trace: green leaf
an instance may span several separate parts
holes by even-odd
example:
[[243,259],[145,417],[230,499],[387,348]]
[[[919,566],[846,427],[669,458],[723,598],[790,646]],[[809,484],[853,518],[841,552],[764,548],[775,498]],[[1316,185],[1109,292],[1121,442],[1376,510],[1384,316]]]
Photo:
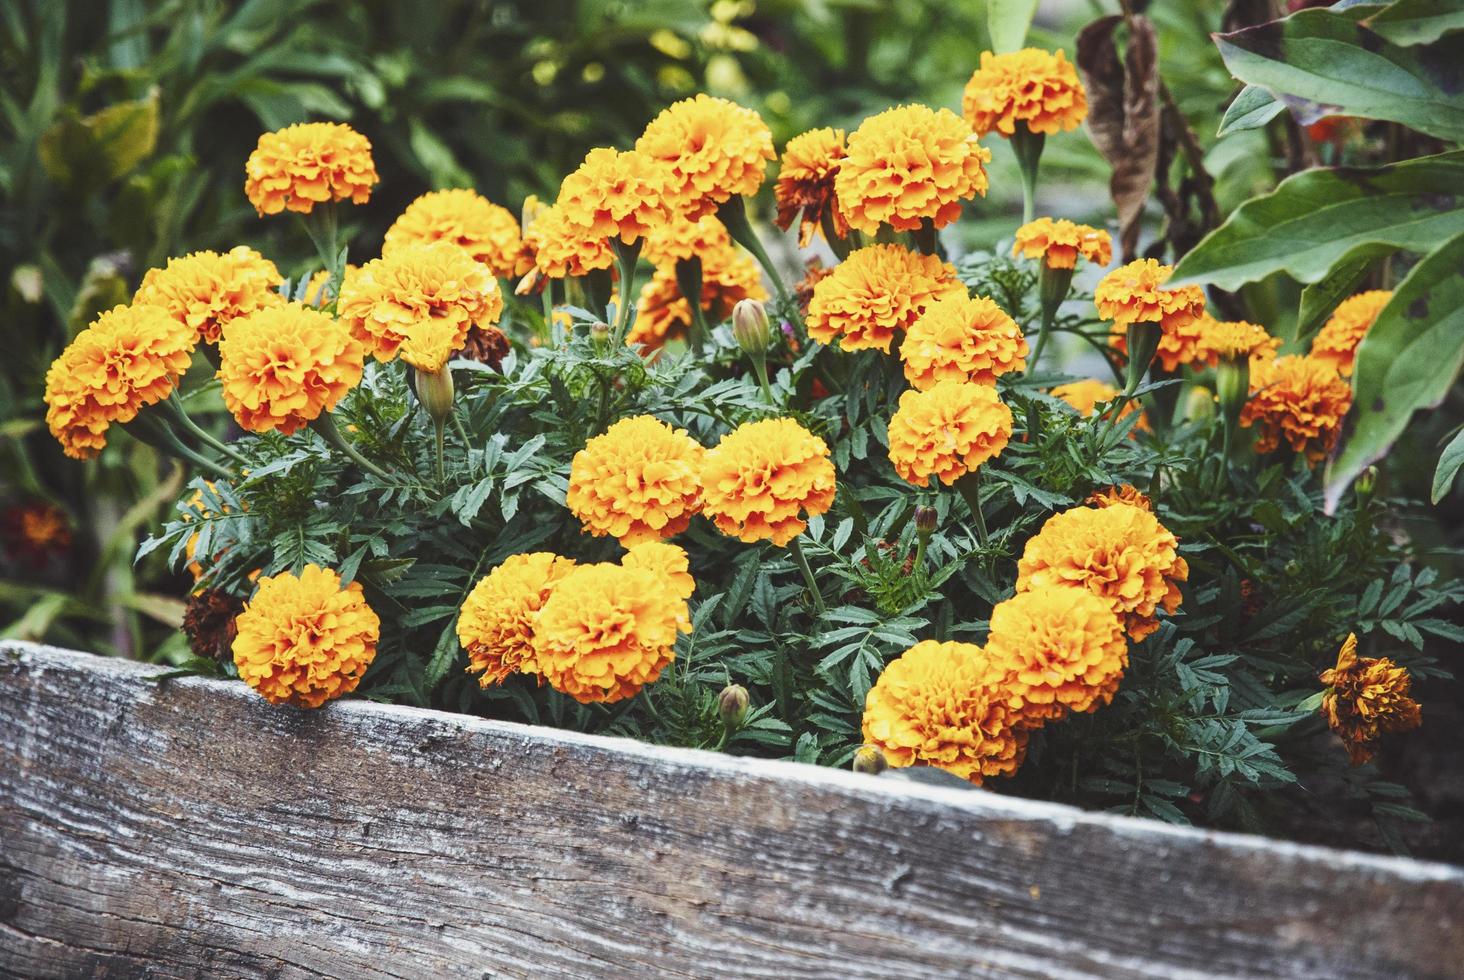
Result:
[[70,110],[41,134],[38,150],[43,167],[56,182],[81,193],[96,190],[129,173],[155,151],[159,128],[158,94],[156,90],[144,99],[116,103],[83,119]]
[[1415,410],[1438,404],[1448,392],[1464,360],[1464,234],[1459,232],[1420,261],[1398,286],[1357,349],[1353,379],[1354,413],[1339,456],[1328,466],[1324,498],[1328,514],[1333,511],[1343,491],[1364,468],[1384,454],[1403,429]]
[[1438,504],[1449,491],[1459,470],[1464,464],[1464,429],[1461,429],[1443,450],[1434,475],[1430,499],[1433,504]]
[[1202,281],[1230,291],[1282,270],[1303,283],[1317,282],[1342,259],[1363,245],[1376,244],[1423,253],[1464,230],[1464,209],[1457,198],[1464,183],[1464,151],[1455,151],[1372,169],[1332,168],[1308,170],[1286,179],[1273,192],[1244,202],[1224,223],[1204,238],[1177,266],[1171,285]]
[[1016,51],[1023,46],[1038,5],[1038,0],[988,0],[987,11],[988,30],[993,50],[998,53]]
[[1400,47],[1356,22],[1364,9],[1345,10],[1309,9],[1276,21],[1216,36],[1216,43],[1227,68],[1239,80],[1277,93],[1318,103],[1324,115],[1343,115],[1394,121],[1448,141],[1464,141],[1464,91],[1455,81],[1459,61],[1464,58],[1464,44],[1452,37],[1426,47]]
[[1358,246],[1339,258],[1323,278],[1305,287],[1301,294],[1299,311],[1294,336],[1297,341],[1305,341],[1326,319],[1343,299],[1353,294],[1376,260],[1394,251],[1393,247],[1377,243],[1367,243]]
[[1264,126],[1284,110],[1285,106],[1263,87],[1248,84],[1237,96],[1226,110],[1216,135],[1222,137],[1237,132],[1256,129]]
[[1456,0],[1397,0],[1385,9],[1365,21],[1368,27],[1395,44],[1406,46],[1431,43],[1452,32],[1464,31],[1464,7]]

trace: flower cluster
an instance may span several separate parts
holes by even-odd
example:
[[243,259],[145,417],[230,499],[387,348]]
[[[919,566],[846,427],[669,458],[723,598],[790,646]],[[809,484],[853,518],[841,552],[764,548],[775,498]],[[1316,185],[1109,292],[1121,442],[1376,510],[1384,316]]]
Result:
[[276,289],[284,281],[275,264],[246,246],[239,246],[223,254],[210,251],[195,252],[169,261],[165,268],[148,270],[133,298],[133,304],[158,306],[198,333],[200,340],[216,344],[224,327],[233,320],[265,307],[285,302]]
[[1260,360],[1253,366],[1250,377],[1251,395],[1239,414],[1241,426],[1257,428],[1256,452],[1264,453],[1275,452],[1283,441],[1313,465],[1325,458],[1335,445],[1340,435],[1342,421],[1351,405],[1352,389],[1331,364],[1308,355],[1289,355],[1269,360]]
[[916,253],[898,245],[874,245],[855,251],[828,276],[817,282],[808,308],[807,327],[810,337],[826,344],[838,339],[841,347],[847,350],[873,349],[887,352],[897,332],[907,329],[934,301],[946,297],[967,295],[952,266],[936,257]]
[[605,433],[590,440],[572,459],[566,504],[591,534],[613,536],[629,546],[681,533],[701,507],[700,471],[706,451],[682,429],[675,429],[651,416],[639,416],[615,422]]
[[1410,696],[1411,679],[1407,669],[1386,658],[1358,658],[1357,653],[1357,636],[1352,632],[1341,646],[1335,666],[1321,674],[1320,681],[1329,686],[1322,699],[1321,710],[1331,728],[1343,741],[1352,765],[1359,766],[1371,760],[1382,735],[1400,732],[1419,727],[1422,722],[1420,705]]

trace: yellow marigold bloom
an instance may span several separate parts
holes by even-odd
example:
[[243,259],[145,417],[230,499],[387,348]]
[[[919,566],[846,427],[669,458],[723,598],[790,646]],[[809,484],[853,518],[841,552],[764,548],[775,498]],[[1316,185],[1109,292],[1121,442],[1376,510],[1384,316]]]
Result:
[[694,220],[712,212],[731,197],[754,195],[764,180],[767,162],[775,158],[770,130],[756,112],[724,99],[701,94],[672,104],[648,124],[634,149],[667,167],[670,179],[666,199],[670,209]]
[[925,391],[941,381],[968,381],[992,386],[999,375],[1024,369],[1028,346],[1018,325],[992,299],[957,294],[932,302],[908,329],[900,350],[906,379],[917,389]]
[[905,391],[888,425],[889,457],[897,473],[905,480],[917,486],[928,486],[930,476],[935,475],[947,486],[997,455],[1006,447],[1012,431],[1012,414],[992,386],[959,381],[943,381],[924,391]]
[[734,246],[728,231],[721,221],[713,215],[707,215],[693,221],[679,215],[672,215],[665,223],[652,229],[646,238],[641,255],[645,261],[657,267],[673,264],[678,261],[704,256],[708,253],[732,250]]
[[1180,365],[1203,359],[1206,355],[1202,345],[1202,331],[1198,322],[1205,312],[1203,289],[1193,285],[1170,289],[1162,288],[1172,273],[1172,267],[1160,264],[1155,259],[1141,259],[1118,268],[1105,275],[1095,290],[1095,302],[1100,316],[1115,323],[1111,340],[1116,348],[1126,353],[1126,329],[1133,322],[1158,322],[1163,331],[1156,355],[1167,371],[1174,371]]
[[453,352],[463,347],[470,327],[495,324],[503,310],[503,299],[491,270],[451,243],[438,243],[402,246],[390,255],[367,263],[343,282],[338,310],[340,317],[378,360],[387,362],[399,354],[413,366],[428,372],[440,371]]
[[590,150],[581,166],[563,180],[556,205],[567,222],[583,230],[588,237],[618,239],[624,244],[631,245],[668,220],[667,200],[671,190],[666,169],[656,161],[636,151],[620,152],[609,147]]
[[654,682],[673,658],[677,632],[691,632],[687,602],[679,595],[680,587],[653,568],[600,564],[578,567],[558,582],[538,615],[534,629],[534,651],[540,673],[552,687],[582,703],[613,702],[636,695],[644,685]]
[[451,189],[425,193],[412,202],[386,231],[382,249],[382,257],[388,257],[401,247],[447,241],[460,247],[476,261],[486,266],[499,278],[510,278],[527,273],[533,264],[532,255],[525,250],[517,219],[511,212],[469,189]]
[[577,566],[573,560],[545,552],[512,555],[478,581],[462,605],[456,627],[457,635],[469,658],[468,672],[479,676],[480,686],[484,688],[500,684],[512,673],[539,674],[533,647],[536,617],[557,584]]
[[847,155],[840,165],[834,183],[839,206],[847,225],[874,235],[883,221],[897,230],[915,230],[928,218],[939,229],[959,218],[962,200],[987,193],[988,180],[984,166],[992,157],[961,119],[947,109],[934,110],[920,104],[895,107],[868,118],[849,136]]
[[[1117,388],[1095,379],[1085,379],[1054,387],[1050,393],[1055,397],[1065,401],[1085,417],[1093,416],[1099,402],[1109,402],[1121,393]],[[1131,400],[1125,404],[1120,417],[1125,418],[1136,412],[1140,412],[1140,418],[1134,427],[1138,431],[1149,431],[1149,426],[1138,402]]]
[[1084,589],[1058,585],[1021,592],[993,608],[985,654],[1006,673],[1003,683],[1009,707],[1027,723],[1038,725],[1061,716],[1067,711],[1089,712],[1112,701],[1129,659],[1123,624],[1107,601]]
[[1023,760],[1029,735],[1008,705],[1001,672],[981,648],[969,643],[925,641],[916,644],[885,667],[866,699],[862,723],[863,740],[882,752],[891,766],[904,767],[919,764],[939,767],[980,786],[983,777],[1013,774]]
[[67,456],[78,459],[94,458],[105,445],[108,426],[130,422],[143,407],[158,403],[170,394],[189,365],[198,334],[196,330],[171,316],[163,306],[141,305],[119,306],[102,313],[65,348],[46,373],[45,395],[47,425]]
[[826,443],[791,418],[774,418],[741,424],[706,454],[702,474],[704,514],[715,522],[721,532],[749,543],[767,539],[782,548],[806,528],[805,516],[821,515],[831,507],[835,496],[835,472]]
[[1322,673],[1319,679],[1330,688],[1323,696],[1321,710],[1329,725],[1343,740],[1352,766],[1360,766],[1370,760],[1382,735],[1418,728],[1422,722],[1420,705],[1410,696],[1411,678],[1407,669],[1386,658],[1357,658],[1357,635],[1351,632],[1340,649],[1335,667]]
[[658,540],[653,540],[630,546],[621,564],[627,567],[648,569],[663,577],[678,596],[683,599],[689,599],[695,590],[695,581],[689,570],[689,559],[686,551],[679,546]]
[[367,203],[373,186],[379,181],[372,157],[370,141],[347,125],[334,123],[300,123],[262,135],[246,163],[245,193],[261,216],[288,210],[309,214],[317,204],[348,199],[357,204]]
[[1352,399],[1351,385],[1341,378],[1332,364],[1310,356],[1290,355],[1271,360],[1257,359],[1250,368],[1251,396],[1241,411],[1240,422],[1243,427],[1258,426],[1257,453],[1269,453],[1278,449],[1282,439],[1296,452],[1304,454],[1309,465],[1315,465],[1333,449],[1340,435],[1342,421],[1350,407]]
[[979,66],[967,83],[963,96],[963,114],[977,135],[983,136],[994,130],[1004,137],[1012,137],[1018,122],[1024,122],[1032,133],[1051,134],[1076,128],[1087,116],[1086,94],[1074,67],[1060,50],[1055,52],[1028,48],[1004,54],[982,52]]
[[891,243],[858,249],[816,284],[808,309],[807,326],[810,337],[828,345],[837,337],[845,350],[874,349],[887,352],[896,332],[908,328],[934,300],[946,297],[966,295],[965,287],[957,280],[954,267],[933,256],[924,255]]
[[362,378],[365,349],[342,322],[312,308],[293,303],[262,310],[232,322],[219,346],[221,393],[226,406],[242,428],[252,432],[280,431],[287,436],[334,407]]
[[841,238],[848,234],[848,226],[837,203],[835,179],[846,152],[844,130],[821,127],[802,134],[788,141],[781,159],[779,176],[775,186],[776,224],[786,231],[796,218],[799,222],[799,246],[807,247],[827,214],[835,234]]
[[581,521],[586,531],[597,536],[612,535],[628,546],[669,537],[684,531],[701,504],[700,471],[706,451],[682,429],[676,429],[648,414],[616,421],[606,432],[589,440],[572,460],[566,505]]
[[1340,303],[1332,315],[1313,340],[1310,353],[1313,358],[1331,364],[1344,378],[1352,373],[1356,349],[1392,295],[1392,291],[1374,290],[1354,295]]
[[594,236],[583,226],[568,221],[564,212],[556,205],[543,210],[525,232],[525,240],[533,251],[536,270],[544,276],[558,279],[584,276],[591,271],[610,268],[614,262],[614,255],[608,238]]
[[133,298],[133,304],[161,306],[181,322],[196,330],[203,342],[217,342],[223,327],[233,319],[267,306],[283,303],[284,299],[276,289],[284,281],[275,264],[247,246],[239,246],[222,255],[212,251],[202,251],[169,260],[165,268],[148,270]]
[[1048,267],[1056,269],[1074,269],[1079,256],[1098,266],[1106,266],[1112,259],[1111,238],[1106,231],[1066,220],[1041,217],[1020,227],[1015,234],[1013,255],[1020,254],[1029,259],[1042,259]]
[[[633,323],[627,334],[627,341],[655,350],[688,333],[692,320],[690,304],[682,295],[675,274],[675,264],[657,266],[652,276],[641,289]],[[709,324],[721,323],[729,317],[735,304],[743,299],[765,300],[768,296],[759,269],[751,257],[728,244],[702,253],[701,307]]]
[[1178,553],[1178,539],[1158,522],[1153,514],[1132,505],[1117,503],[1102,508],[1076,507],[1050,517],[1036,536],[1028,541],[1018,565],[1017,592],[1060,586],[1079,586],[1104,599],[1123,620],[1127,633],[1137,642],[1158,629],[1157,611],[1174,613],[1183,598],[1178,583],[1188,578],[1188,564]]
[[308,563],[298,577],[288,572],[260,579],[258,590],[236,619],[237,634],[231,647],[239,676],[271,703],[313,708],[355,690],[376,654],[380,621],[364,599],[359,582],[343,587],[336,572]]
[[1207,361],[1212,367],[1221,360],[1234,360],[1273,356],[1281,345],[1281,340],[1269,335],[1264,327],[1244,321],[1217,321],[1206,312],[1198,321],[1200,355],[1195,360]]
[[1123,484],[1104,488],[1094,492],[1083,502],[1087,505],[1098,508],[1108,507],[1117,504],[1126,504],[1152,512],[1154,507],[1149,497],[1130,484]]

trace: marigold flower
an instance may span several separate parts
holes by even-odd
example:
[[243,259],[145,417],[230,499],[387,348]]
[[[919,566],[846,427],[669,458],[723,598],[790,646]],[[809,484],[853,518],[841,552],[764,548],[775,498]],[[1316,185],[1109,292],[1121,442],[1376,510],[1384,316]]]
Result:
[[1344,378],[1352,374],[1356,349],[1392,295],[1392,291],[1374,290],[1357,294],[1341,302],[1332,315],[1313,340],[1310,353],[1313,358],[1331,364]]
[[1163,329],[1156,355],[1167,371],[1175,371],[1179,365],[1205,359],[1206,354],[1202,346],[1202,330],[1197,322],[1205,313],[1203,289],[1193,285],[1170,289],[1161,288],[1172,273],[1172,267],[1163,265],[1152,259],[1141,259],[1118,268],[1105,275],[1095,290],[1095,302],[1100,316],[1115,323],[1111,341],[1116,348],[1127,353],[1126,330],[1130,324],[1138,322],[1159,323]]
[[959,381],[942,381],[925,391],[905,391],[888,425],[889,457],[897,472],[903,479],[917,486],[928,486],[930,476],[935,475],[947,486],[998,454],[1006,447],[1012,431],[1012,414],[992,386]]
[[933,256],[924,255],[891,243],[857,249],[816,285],[808,309],[807,327],[810,337],[828,345],[836,336],[845,350],[874,349],[887,352],[896,332],[908,328],[935,299],[966,295],[965,288],[956,277],[954,267]]
[[630,546],[621,563],[624,567],[648,569],[663,577],[677,595],[683,599],[689,599],[695,590],[695,581],[689,570],[689,557],[684,549],[674,544],[658,540],[652,540]]
[[906,105],[887,110],[868,118],[849,136],[847,155],[839,167],[834,183],[839,207],[848,226],[874,235],[883,221],[897,230],[915,230],[927,219],[938,229],[959,218],[962,200],[987,193],[988,180],[984,165],[991,160],[991,152],[978,144],[975,136],[958,116],[946,109],[933,110],[923,105]]
[[365,600],[358,582],[343,587],[336,572],[308,563],[298,576],[288,572],[260,579],[258,590],[236,619],[236,635],[232,644],[233,658],[240,677],[271,703],[316,708],[328,701],[354,691],[376,654],[380,620]]
[[512,673],[539,674],[534,651],[534,638],[536,617],[557,584],[577,566],[573,560],[545,552],[512,555],[478,581],[463,603],[456,624],[457,635],[469,658],[468,672],[479,676],[480,686],[484,688],[500,684]]
[[1158,629],[1157,612],[1174,613],[1183,599],[1178,583],[1188,578],[1188,564],[1178,553],[1178,539],[1158,522],[1153,514],[1132,505],[1117,503],[1102,508],[1076,507],[1050,517],[1038,533],[1028,541],[1018,565],[1017,592],[1049,587],[1081,586],[1106,601],[1122,619],[1129,636],[1138,642]]
[[826,443],[791,418],[774,418],[741,424],[706,454],[702,472],[703,510],[721,532],[749,543],[767,539],[782,548],[806,528],[805,516],[821,515],[831,507],[835,496],[835,472]]
[[556,204],[566,222],[581,229],[588,237],[616,239],[627,245],[634,243],[668,220],[667,200],[671,192],[666,167],[637,151],[621,152],[608,147],[590,150],[581,166],[563,180]]
[[1078,256],[1098,266],[1106,266],[1112,259],[1111,238],[1106,231],[1065,220],[1042,217],[1021,226],[1015,233],[1013,255],[1020,254],[1029,259],[1042,259],[1048,267],[1055,269],[1074,269]]
[[1196,323],[1199,331],[1199,354],[1195,361],[1206,361],[1213,366],[1221,360],[1234,360],[1273,356],[1280,347],[1281,340],[1269,335],[1264,327],[1244,321],[1217,321],[1206,312]]
[[[690,304],[681,293],[673,263],[657,267],[652,276],[641,289],[633,322],[626,340],[656,351],[671,340],[685,337],[693,321]],[[745,299],[765,300],[767,296],[761,275],[753,259],[729,245],[701,253],[701,306],[708,323],[715,324],[727,320],[738,301]]]
[[691,632],[687,602],[679,594],[680,587],[653,568],[600,564],[578,567],[558,582],[538,615],[534,629],[534,652],[541,675],[552,687],[582,703],[613,702],[636,695],[644,685],[654,682],[673,658],[677,632]]
[[43,568],[51,558],[69,550],[73,542],[70,521],[65,511],[50,503],[40,500],[9,507],[0,516],[0,543],[6,556],[17,559],[34,568]]
[[572,460],[566,504],[591,535],[616,537],[627,547],[684,532],[701,503],[700,471],[706,451],[682,429],[676,429],[648,414],[616,421],[606,432],[589,440]]
[[1283,439],[1296,452],[1303,454],[1308,464],[1314,466],[1334,448],[1341,432],[1341,424],[1352,403],[1352,387],[1341,378],[1331,363],[1303,355],[1292,355],[1272,359],[1257,359],[1251,366],[1251,396],[1240,412],[1241,426],[1258,428],[1256,451],[1263,454],[1275,451]]
[[[1100,402],[1110,402],[1121,393],[1117,388],[1095,379],[1084,379],[1055,387],[1049,392],[1055,397],[1065,401],[1085,417],[1092,416]],[[1120,414],[1120,418],[1126,418],[1137,411],[1141,417],[1135,426],[1135,431],[1151,431],[1139,402],[1132,400],[1126,403]]]
[[848,226],[838,206],[835,188],[835,178],[846,152],[844,130],[821,127],[791,139],[785,147],[775,188],[778,227],[787,230],[796,218],[799,222],[799,246],[806,247],[820,228],[825,215],[829,218],[835,235],[842,238],[848,234]]
[[532,255],[525,250],[517,218],[508,210],[494,203],[470,189],[450,189],[425,193],[414,200],[385,232],[381,256],[388,257],[401,247],[447,241],[460,247],[476,261],[486,266],[500,279],[521,276],[533,266]]
[[232,322],[219,345],[220,365],[217,374],[221,381],[223,401],[243,429],[253,432],[279,431],[288,435],[335,407],[362,378],[365,349],[343,322],[301,304],[292,303],[264,309]]
[[159,403],[175,389],[179,376],[187,370],[199,333],[170,315],[164,307],[137,304],[104,311],[65,348],[46,373],[45,395],[47,425],[67,456],[78,459],[94,458],[105,445],[109,425],[129,423],[143,407]]
[[861,726],[865,742],[882,752],[891,766],[904,767],[919,764],[939,767],[980,786],[984,777],[1013,774],[1024,759],[1029,734],[1009,706],[1000,671],[980,647],[968,643],[925,641],[916,644],[885,667],[867,697]]
[[1127,504],[1153,513],[1153,505],[1149,497],[1130,484],[1123,484],[1103,488],[1092,493],[1084,502],[1087,506],[1102,508],[1118,504]]
[[1023,122],[1032,133],[1051,134],[1076,128],[1087,116],[1087,98],[1074,67],[1060,50],[1055,53],[1029,47],[1019,51],[1001,54],[982,52],[979,66],[966,85],[963,96],[963,114],[977,135],[983,136],[994,130],[1004,137],[1013,136],[1018,122]]
[[676,262],[705,256],[709,253],[733,250],[733,242],[724,224],[714,215],[707,215],[693,221],[679,215],[672,215],[666,222],[652,229],[646,237],[641,256],[647,262],[657,267],[671,265]]
[[717,206],[734,196],[754,195],[763,182],[768,160],[775,159],[771,131],[756,112],[724,99],[701,94],[672,104],[649,123],[634,147],[637,151],[665,165],[671,177],[665,200],[672,210],[694,220],[715,211]]
[[233,319],[267,306],[283,303],[284,299],[276,290],[284,281],[275,264],[247,246],[239,246],[222,255],[212,251],[202,251],[169,260],[165,268],[148,270],[133,298],[133,304],[162,306],[174,317],[197,331],[203,342],[217,342],[223,327]]
[[503,299],[491,270],[450,242],[400,246],[388,257],[372,260],[344,281],[338,306],[340,320],[349,324],[352,332],[379,361],[388,361],[399,355],[417,369],[434,373],[441,370],[453,352],[464,346],[470,327],[495,324],[503,310]]
[[365,204],[379,178],[372,158],[370,141],[347,125],[334,123],[300,123],[262,135],[246,163],[245,193],[261,216],[288,210],[304,213],[310,213],[316,204],[349,199],[356,204]]
[[1329,687],[1322,700],[1321,711],[1331,728],[1342,739],[1352,765],[1359,766],[1371,760],[1381,736],[1417,728],[1422,724],[1421,707],[1410,695],[1411,678],[1407,669],[1386,658],[1358,658],[1356,633],[1350,633],[1340,649],[1335,667],[1321,673],[1320,680]]
[[556,205],[544,209],[524,232],[526,242],[532,250],[537,271],[545,276],[558,279],[583,276],[592,271],[610,268],[614,263],[614,255],[608,238],[594,236],[586,227],[568,221],[564,212]]
[[1066,711],[1089,712],[1112,701],[1128,661],[1128,649],[1122,623],[1107,601],[1082,588],[1055,586],[1020,592],[993,608],[985,654],[1006,673],[1002,684],[1010,707],[1025,723],[1038,725],[1061,717]]
[[957,294],[932,302],[908,329],[900,350],[906,379],[917,389],[926,390],[945,380],[966,381],[992,386],[999,375],[1024,369],[1028,346],[1018,325],[991,299]]

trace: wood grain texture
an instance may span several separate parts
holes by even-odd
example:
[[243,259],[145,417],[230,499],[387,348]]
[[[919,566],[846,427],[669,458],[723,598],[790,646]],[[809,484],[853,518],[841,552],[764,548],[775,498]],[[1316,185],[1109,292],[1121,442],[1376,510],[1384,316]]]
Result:
[[0,644],[0,976],[535,977],[564,976],[934,977],[939,976],[1351,977],[1456,976],[1464,961],[1464,870],[1142,822],[999,796],[352,701],[311,712],[269,707],[241,685],[199,680],[149,681],[158,668],[24,644]]

